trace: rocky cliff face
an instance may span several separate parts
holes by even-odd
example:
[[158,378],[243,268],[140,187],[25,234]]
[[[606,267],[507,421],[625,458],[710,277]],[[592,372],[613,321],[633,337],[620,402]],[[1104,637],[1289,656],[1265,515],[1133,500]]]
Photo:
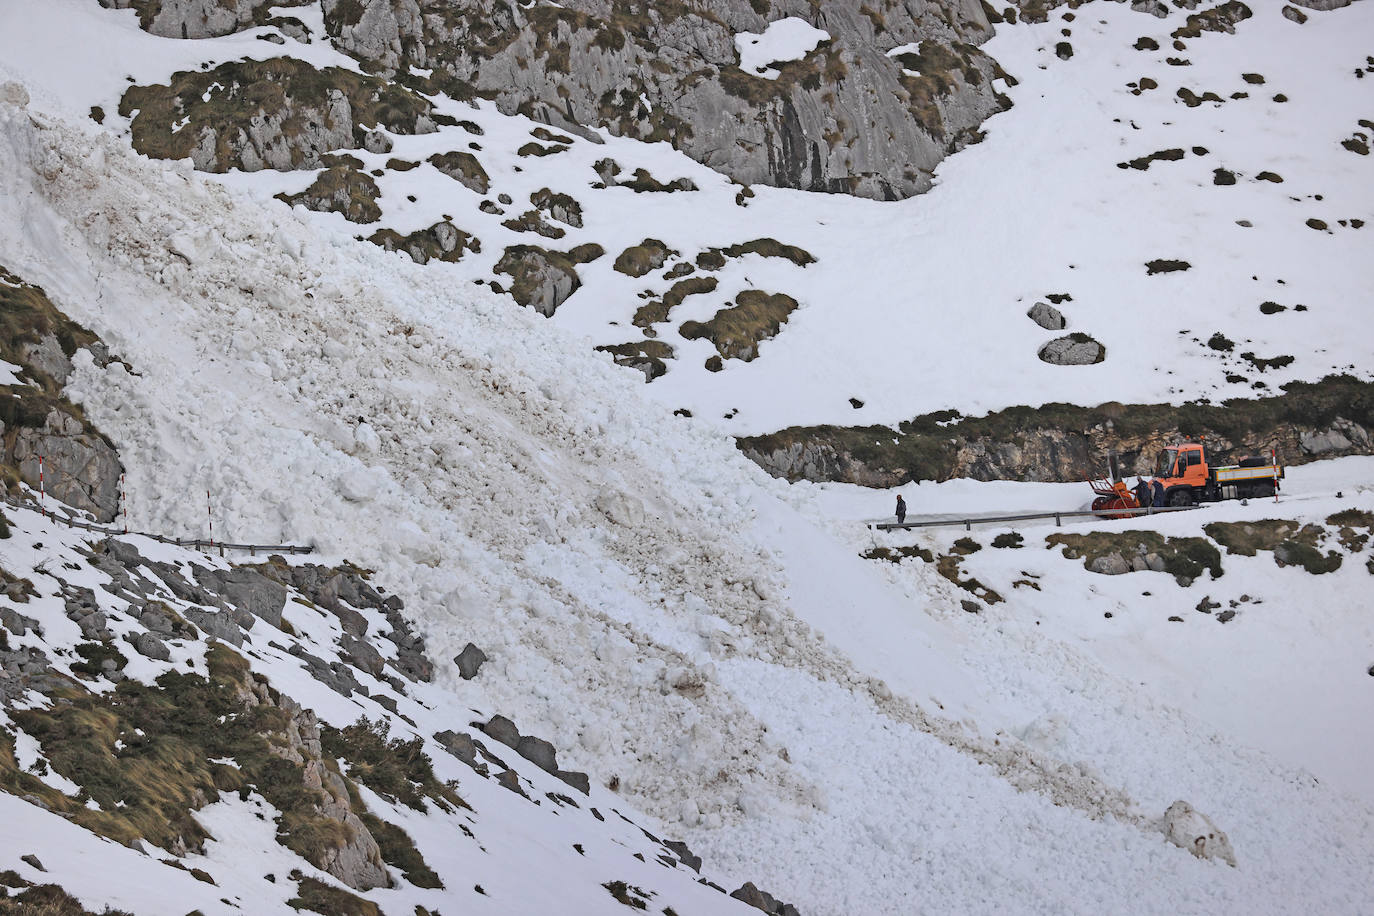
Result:
[[[889,199],[905,197],[929,188],[931,170],[944,156],[977,137],[978,124],[1007,103],[990,85],[1000,69],[974,46],[991,35],[981,4],[967,0],[939,4],[910,0],[877,0],[872,4],[783,0],[708,0],[664,2],[588,0],[528,7],[492,0],[323,0],[327,29],[337,45],[377,73],[396,74],[412,67],[435,70],[428,83],[453,94],[492,97],[505,112],[521,113],[571,131],[590,126],[650,141],[664,140],[737,181]],[[741,69],[734,39],[739,32],[762,33],[770,22],[795,15],[832,36],[803,59],[778,65],[774,81]]]
[[216,37],[232,33],[254,24],[264,24],[274,21],[269,12],[271,8],[303,5],[311,0],[100,0],[102,7],[118,9],[134,9],[138,14],[141,27],[153,34],[163,37],[190,39]]
[[981,480],[1078,481],[1105,475],[1107,453],[1117,452],[1123,475],[1149,475],[1160,449],[1188,438],[1205,443],[1214,461],[1225,463],[1274,450],[1286,465],[1369,452],[1374,445],[1374,384],[1334,376],[1319,383],[1290,385],[1283,397],[1256,401],[1238,400],[1222,405],[1104,405],[1092,409],[1050,404],[1038,409],[1016,408],[976,419],[938,413],[914,419],[895,430],[886,427],[789,429],[772,435],[739,440],[740,450],[774,476],[789,480],[836,481],[875,487],[897,486],[914,480],[964,478]]
[[[522,5],[499,0],[321,0],[327,32],[337,46],[382,77],[462,99],[493,98],[504,113],[518,113],[590,137],[590,127],[651,141],[664,140],[737,181],[885,199],[903,198],[928,189],[933,168],[948,154],[979,138],[978,125],[1009,102],[992,85],[1001,68],[975,47],[991,35],[988,19],[977,0],[875,0],[870,5],[828,0],[571,0],[567,3]],[[196,122],[181,141],[199,168],[299,167],[303,162],[276,142],[294,120],[315,123],[315,153],[351,146],[347,102],[331,95],[321,106],[287,102],[280,117],[262,110],[249,128],[235,123],[234,142],[257,151],[241,163],[213,153],[223,134]],[[297,19],[271,16],[274,5],[254,0],[100,0],[106,6],[137,9],[143,28],[166,37],[196,38],[222,35],[253,25],[274,24],[293,36],[303,29]],[[799,60],[775,64],[765,76],[742,68],[735,35],[764,32],[771,23],[789,17],[801,19],[831,36]],[[281,74],[265,74],[257,82],[285,83]],[[409,70],[433,71],[422,79]]]
[[110,361],[105,347],[94,334],[71,321],[57,309],[42,290],[0,267],[0,360],[12,366],[13,380],[0,383],[6,394],[0,401],[0,463],[12,479],[40,488],[40,457],[44,488],[50,496],[77,509],[93,513],[101,522],[113,519],[118,508],[121,465],[115,448],[62,393],[78,351],[86,349],[99,366]]

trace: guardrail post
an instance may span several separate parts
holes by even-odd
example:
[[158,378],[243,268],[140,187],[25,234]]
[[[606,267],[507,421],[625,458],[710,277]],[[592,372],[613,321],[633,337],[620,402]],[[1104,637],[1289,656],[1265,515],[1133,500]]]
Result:
[[1056,527],[1062,527],[1062,519],[1060,513],[1055,514]]
[[965,525],[966,531],[971,532],[971,520],[965,519]]

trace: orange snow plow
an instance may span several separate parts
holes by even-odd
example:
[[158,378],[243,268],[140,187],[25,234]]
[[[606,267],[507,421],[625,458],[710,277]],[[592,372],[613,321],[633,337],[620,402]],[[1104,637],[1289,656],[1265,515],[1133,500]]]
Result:
[[[1092,511],[1106,513],[1107,510],[1124,509],[1136,509],[1140,507],[1139,502],[1123,480],[1111,481],[1103,479],[1089,482],[1096,495],[1091,505]],[[1130,518],[1134,513],[1129,512],[1118,514],[1104,514],[1103,517],[1115,519]]]

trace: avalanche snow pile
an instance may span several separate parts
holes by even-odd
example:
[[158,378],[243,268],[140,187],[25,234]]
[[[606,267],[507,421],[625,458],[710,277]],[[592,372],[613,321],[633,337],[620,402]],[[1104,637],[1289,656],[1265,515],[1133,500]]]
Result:
[[[1331,913],[1365,910],[1374,828],[1369,807],[1219,735],[1064,644],[1021,632],[1000,645],[951,623],[939,598],[888,581],[819,523],[809,493],[768,479],[708,427],[645,402],[640,385],[541,318],[438,270],[422,271],[327,226],[207,182],[183,164],[152,164],[133,155],[119,138],[11,104],[0,104],[0,250],[6,263],[129,361],[100,368],[80,354],[67,393],[116,444],[127,470],[131,526],[172,535],[200,532],[207,490],[219,537],[314,542],[325,565],[357,562],[400,599],[436,667],[426,699],[452,729],[473,709],[504,716],[558,748],[560,766],[588,773],[597,801],[612,792],[666,824],[720,873],[754,881],[808,913],[902,913],[925,908],[1278,912],[1302,903]],[[1189,855],[1165,840],[1162,814],[1179,799],[1213,819],[1229,839],[1237,867]],[[251,798],[201,826],[237,839],[223,860],[256,869],[266,830]],[[1050,741],[1025,742],[1025,707],[1072,710],[1078,730],[1072,753]],[[429,856],[451,825],[387,808]],[[340,702],[306,680],[300,665],[253,646],[324,707]],[[487,790],[445,759],[427,728],[411,730],[466,793]],[[50,831],[57,818],[5,795],[10,820]],[[473,643],[490,659],[467,681],[449,661]],[[511,896],[492,911],[542,912],[541,900]],[[546,860],[542,835],[521,845],[539,873]],[[569,911],[608,911],[595,895],[566,902]],[[21,542],[57,543],[27,518]],[[340,728],[357,713],[324,709],[319,717]],[[562,784],[529,769],[544,790],[567,794]],[[661,892],[698,893],[687,875]],[[734,904],[703,889],[702,909]],[[6,557],[38,576],[41,558]],[[456,874],[472,866],[452,849]],[[362,892],[384,907],[386,890]]]

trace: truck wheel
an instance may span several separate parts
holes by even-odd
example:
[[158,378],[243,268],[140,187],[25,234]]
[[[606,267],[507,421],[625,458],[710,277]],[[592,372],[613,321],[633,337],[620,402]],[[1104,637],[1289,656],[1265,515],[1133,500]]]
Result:
[[1169,493],[1167,499],[1168,505],[1172,507],[1189,507],[1195,505],[1195,501],[1194,496],[1190,488],[1184,487],[1173,490]]

